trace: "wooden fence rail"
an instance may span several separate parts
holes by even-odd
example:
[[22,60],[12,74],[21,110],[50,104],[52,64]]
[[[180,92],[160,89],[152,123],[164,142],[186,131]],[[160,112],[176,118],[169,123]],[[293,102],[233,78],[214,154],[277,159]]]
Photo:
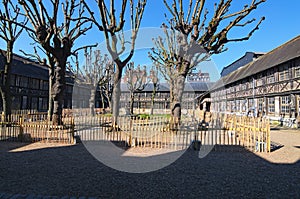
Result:
[[84,116],[75,118],[75,122],[76,130],[75,135],[80,136],[81,141],[100,140],[105,140],[122,143],[124,147],[143,147],[162,148],[183,149],[189,146],[196,131],[196,123],[194,124],[190,121],[185,120],[179,125],[175,126],[177,121],[173,121],[165,117],[149,117],[144,119],[127,116],[128,117],[118,117],[117,126],[114,130],[111,124],[111,118],[102,116],[88,117]]
[[42,141],[47,142],[74,143],[74,119],[69,117],[63,118],[64,125],[53,125],[48,121],[45,113],[29,113],[27,114],[13,114],[5,119],[4,116],[0,117],[0,140],[9,141],[16,141],[31,142]]
[[224,126],[226,131],[230,134],[234,135],[239,141],[241,146],[242,146],[252,151],[257,152],[270,152],[271,150],[270,126],[270,122],[268,118],[258,118],[242,116],[231,115],[227,115],[224,120]]
[[154,116],[142,118],[127,116],[120,116],[117,120],[117,126],[112,126],[112,118],[108,116],[102,115],[88,116],[90,115],[79,115],[73,116],[67,115],[63,119],[64,125],[52,125],[48,122],[46,113],[32,113],[28,114],[16,114],[12,115],[4,122],[3,117],[0,118],[0,140],[42,141],[49,142],[61,142],[74,143],[74,136],[78,136],[83,141],[92,141],[102,140],[115,142],[120,144],[125,147],[144,147],[178,149],[184,149],[188,147],[193,143],[201,143],[201,145],[207,145],[216,146],[215,149],[219,146],[240,146],[256,152],[270,152],[270,127],[269,120],[265,118],[251,118],[232,115],[216,114],[210,114],[209,129],[203,128],[202,121],[198,121],[190,117],[183,117],[180,122],[164,116]]

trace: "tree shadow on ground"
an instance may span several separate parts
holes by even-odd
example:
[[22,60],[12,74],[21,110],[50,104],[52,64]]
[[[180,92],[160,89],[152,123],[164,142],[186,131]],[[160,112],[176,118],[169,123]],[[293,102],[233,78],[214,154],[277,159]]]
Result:
[[227,198],[272,198],[276,197],[295,198],[300,198],[300,176],[299,161],[294,164],[273,164],[248,151],[241,147],[219,146],[203,158],[199,158],[199,152],[190,148],[186,150],[184,154],[168,166],[153,172],[136,174],[117,171],[101,163],[92,156],[82,143],[77,143],[76,145],[65,147],[40,149],[28,151],[11,153],[9,148],[1,148],[0,180],[0,192],[12,193],[35,194],[58,196],[90,196],[102,198],[191,198],[199,197],[204,198],[218,197]]

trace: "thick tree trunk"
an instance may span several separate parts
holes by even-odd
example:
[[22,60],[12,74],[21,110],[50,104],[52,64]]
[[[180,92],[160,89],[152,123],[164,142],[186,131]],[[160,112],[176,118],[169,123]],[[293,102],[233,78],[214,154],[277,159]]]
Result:
[[112,101],[111,97],[107,96],[108,97],[107,100],[109,109],[112,109]]
[[121,88],[121,81],[122,71],[122,67],[117,67],[116,70],[114,77],[114,85],[112,99],[112,108],[113,120],[114,126],[117,125],[117,119],[119,115],[119,106],[120,102]]
[[65,82],[65,69],[66,65],[65,63],[57,62],[56,61],[55,76],[55,81],[53,85],[52,93],[53,101],[53,112],[52,123],[55,125],[62,125],[62,114],[64,98]]
[[185,84],[185,76],[181,75],[174,81],[174,85],[171,85],[170,88],[172,90],[170,98],[171,98],[171,115],[175,122],[179,124],[180,124],[181,114],[181,106],[182,98],[184,90]]
[[105,107],[105,100],[104,95],[102,90],[100,90],[100,93],[102,106],[103,110]]
[[52,68],[49,68],[49,91],[48,106],[48,121],[52,121],[53,111],[53,106],[54,102],[53,101],[52,90],[55,82],[54,79],[55,79],[54,74],[54,67],[50,67]]
[[1,88],[1,93],[3,108],[3,113],[5,118],[4,119],[5,122],[9,120],[9,116],[11,115],[11,102],[12,104],[11,93],[10,88],[5,85],[4,84],[4,88],[2,90]]
[[92,87],[90,91],[90,96],[89,103],[90,113],[93,117],[95,114],[95,99],[96,91],[96,87]]
[[107,100],[108,105],[107,103],[107,105],[110,110],[112,109],[112,99],[111,95],[113,94],[109,93],[114,91],[106,90],[105,92]]
[[12,103],[10,86],[11,84],[11,67],[13,55],[12,53],[13,49],[13,43],[8,42],[7,47],[6,57],[6,61],[4,66],[3,83],[0,90],[1,92],[2,101],[3,109],[3,113],[5,117],[6,118],[2,118],[6,121],[8,121],[8,119],[11,114],[11,105]]

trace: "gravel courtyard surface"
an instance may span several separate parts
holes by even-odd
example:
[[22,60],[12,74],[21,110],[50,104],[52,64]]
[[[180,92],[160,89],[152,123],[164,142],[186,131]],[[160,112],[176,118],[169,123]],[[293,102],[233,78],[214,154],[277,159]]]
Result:
[[[45,144],[38,143],[29,145],[17,143],[0,142],[0,193],[25,194],[32,194],[50,196],[80,196],[104,198],[222,198],[300,198],[300,164],[299,160],[300,148],[300,132],[277,131],[272,134],[272,141],[283,144],[283,147],[269,154],[258,155],[242,149],[211,152],[203,159],[198,158],[198,151],[188,149],[177,161],[162,169],[150,173],[136,174],[121,172],[110,168],[95,159],[86,149],[83,144],[69,145]],[[129,150],[126,155],[131,155]],[[160,151],[152,152],[153,154]]]

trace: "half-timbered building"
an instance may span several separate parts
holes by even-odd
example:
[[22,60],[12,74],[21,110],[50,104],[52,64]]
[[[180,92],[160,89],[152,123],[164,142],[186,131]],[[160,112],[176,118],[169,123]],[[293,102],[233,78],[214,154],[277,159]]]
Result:
[[246,114],[250,112],[257,114],[263,114],[272,117],[277,118],[282,116],[294,118],[300,115],[300,36],[298,36],[291,40],[251,62],[231,72],[222,78],[216,83],[211,91],[212,109],[218,112],[236,112],[242,114]]
[[[181,105],[183,109],[191,110],[195,109],[198,103],[197,97],[208,91],[213,84],[212,82],[186,82],[184,89]],[[154,109],[158,114],[162,110],[168,110],[169,112],[170,106],[170,88],[168,83],[160,83],[156,91],[153,99],[154,103]],[[134,93],[134,108],[143,110],[148,113],[151,107],[153,92],[154,88],[152,83],[150,83],[141,91]],[[121,83],[121,89],[122,91],[120,99],[120,107],[125,108],[129,106],[130,98],[130,91],[129,91],[126,83]]]

